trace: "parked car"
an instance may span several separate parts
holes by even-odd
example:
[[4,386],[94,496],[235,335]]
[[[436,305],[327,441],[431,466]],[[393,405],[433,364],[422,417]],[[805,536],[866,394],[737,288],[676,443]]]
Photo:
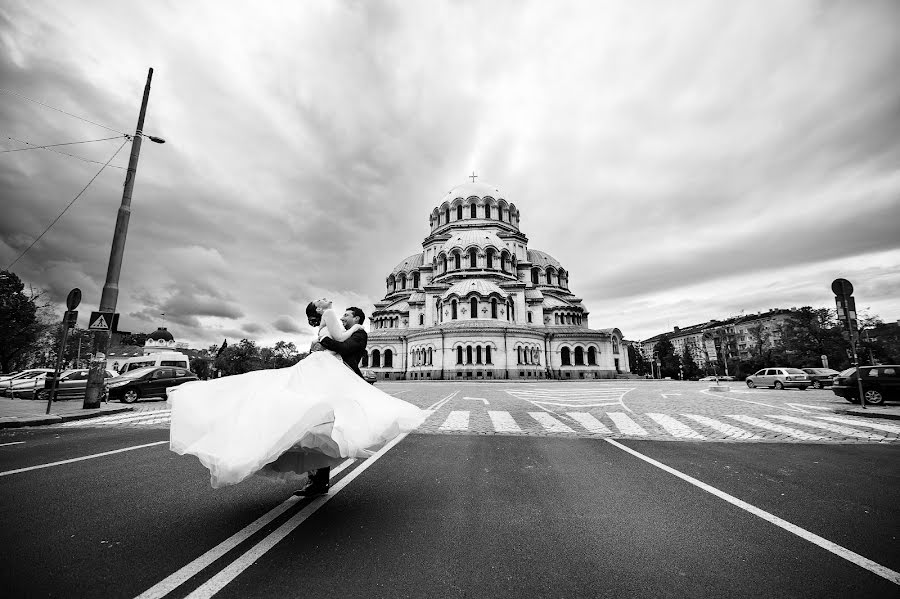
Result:
[[108,382],[109,400],[117,399],[125,403],[132,403],[143,397],[167,397],[166,389],[178,386],[187,382],[200,380],[196,374],[183,368],[171,367],[146,367],[127,372]]
[[839,374],[839,372],[835,370],[827,368],[813,368],[801,368],[807,375],[811,382],[811,386],[814,388],[819,389],[832,384],[833,378]]
[[0,380],[0,393],[3,392],[15,383],[45,375],[48,372],[53,372],[55,369],[41,368],[31,369],[25,370],[10,376],[4,380]]
[[[883,404],[885,400],[900,400],[900,365],[876,365],[874,366],[862,366],[858,369],[862,372],[862,388],[866,403],[876,405]],[[857,370],[854,366],[841,372],[835,378],[832,385],[832,392],[852,403],[859,403],[859,386],[857,380]]]
[[[85,394],[89,369],[76,369],[62,372],[57,383],[56,396],[56,400],[83,399]],[[50,395],[50,389],[46,388],[47,378],[42,376],[42,382],[31,393],[31,398],[36,400],[47,401]],[[106,369],[104,373],[104,378],[108,380],[116,376],[116,372],[110,369]]]
[[723,381],[727,382],[736,380],[731,376],[706,376],[697,380],[705,382],[717,380],[721,382]]
[[373,371],[369,370],[361,370],[364,379],[371,384],[375,384],[377,377]]
[[804,391],[811,383],[806,373],[798,368],[773,367],[761,369],[752,375],[746,378],[746,383],[749,388],[762,387],[773,387],[776,389],[781,389],[793,387]]

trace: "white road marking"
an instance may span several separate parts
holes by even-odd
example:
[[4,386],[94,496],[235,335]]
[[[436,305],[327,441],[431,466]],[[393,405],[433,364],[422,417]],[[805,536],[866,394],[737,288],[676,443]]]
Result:
[[661,396],[665,398],[667,398],[670,396],[680,396],[683,394],[679,393],[661,393]]
[[457,390],[440,400],[439,400],[434,404],[427,409],[437,411],[451,399],[460,392]]
[[475,397],[470,397],[466,396],[461,399],[469,400],[473,400],[480,401],[484,402],[485,405],[489,405],[489,401],[487,399]]
[[467,430],[469,425],[469,419],[470,411],[451,411],[450,413],[444,422],[439,428],[441,430],[452,430],[456,431]]
[[730,415],[727,417],[765,429],[786,434],[792,437],[804,440],[822,440],[822,437],[804,432],[800,430],[784,426],[754,417],[742,415]]
[[587,430],[592,433],[599,434],[611,434],[613,432],[591,414],[586,412],[567,412],[566,415],[579,423]]
[[500,432],[523,432],[508,411],[488,411],[488,415],[490,418],[495,431]]
[[390,442],[384,447],[366,460],[332,487],[329,494],[317,497],[286,522],[229,565],[215,575],[189,595],[186,599],[207,599],[213,596],[271,549],[338,493],[364,471],[408,435],[403,433]]
[[705,437],[674,418],[665,414],[657,413],[647,413],[646,415],[656,422],[670,434],[675,437],[682,438],[705,439]]
[[113,424],[129,422],[133,422],[160,417],[162,414],[169,416],[172,410],[155,410],[153,411],[136,413],[118,414],[87,419],[79,420],[75,420],[63,423],[57,426],[64,427],[83,426],[88,423],[93,424]]
[[831,408],[823,406],[817,406],[802,404],[792,403],[788,403],[785,405],[801,408],[807,408],[817,410],[830,411]]
[[542,426],[547,432],[570,433],[574,433],[575,431],[546,412],[528,412],[528,414]]
[[[140,595],[135,599],[160,599],[194,576],[264,527],[302,499],[296,496],[292,496],[241,530],[158,583]],[[349,466],[356,460],[351,458],[331,469],[330,475],[332,479]]]
[[759,436],[740,428],[702,415],[686,414],[681,415],[686,417],[726,435],[738,439],[762,439]]
[[849,436],[874,440],[882,440],[886,437],[835,424],[829,424],[821,422],[785,415],[769,415],[766,417],[776,418],[797,424],[800,424],[815,428],[827,430]]
[[4,443],[0,444],[0,447],[8,446],[13,445],[19,444],[23,444],[26,442],[20,442],[22,441],[18,442],[14,442]]
[[893,425],[875,422],[872,422],[871,419],[863,418],[859,420],[847,418],[839,417],[817,416],[818,419],[857,426],[860,426],[897,434],[900,434],[900,427]]
[[619,412],[607,412],[607,416],[611,419],[620,432],[624,434],[645,436],[648,435],[647,431],[635,422],[626,414]]
[[169,440],[156,442],[109,451],[50,463],[33,466],[2,472],[0,472],[0,476],[4,476],[24,472],[51,467],[91,459],[128,451],[169,443]]
[[519,389],[505,390],[508,394],[531,403],[536,407],[552,411],[544,406],[551,406],[559,408],[587,408],[614,405],[618,404],[625,410],[631,411],[623,402],[624,395],[635,389],[633,388],[607,387],[609,388],[591,389],[557,390],[551,389]]
[[900,586],[900,572],[897,572],[811,532],[737,498],[623,445],[612,439],[606,439],[607,442],[632,455],[730,503],[735,506],[763,519],[850,562],[886,579],[895,584]]
[[[782,409],[802,412],[806,411],[799,408],[791,406],[787,407],[760,402],[732,397],[730,397],[720,392],[712,392],[708,390],[700,390],[699,392],[708,396],[718,399],[738,401],[760,405],[776,409]],[[732,393],[736,392],[743,393],[748,393],[741,391],[732,391]]]

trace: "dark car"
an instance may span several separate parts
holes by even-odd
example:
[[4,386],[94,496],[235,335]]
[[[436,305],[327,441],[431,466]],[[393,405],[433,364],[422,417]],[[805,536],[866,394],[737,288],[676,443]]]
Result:
[[110,400],[116,399],[125,403],[132,403],[143,397],[154,397],[167,398],[166,389],[180,385],[187,382],[199,380],[198,376],[186,369],[174,367],[147,367],[130,371],[109,381],[108,386]]
[[835,370],[827,368],[811,368],[801,368],[807,375],[811,382],[811,386],[816,389],[820,389],[826,386],[830,386],[835,376],[839,375],[839,372]]
[[[886,400],[900,400],[900,365],[875,365],[873,366],[862,366],[858,369],[862,372],[861,382],[866,404],[881,405]],[[832,386],[832,392],[852,403],[859,403],[859,388],[856,368],[849,368],[835,377]]]

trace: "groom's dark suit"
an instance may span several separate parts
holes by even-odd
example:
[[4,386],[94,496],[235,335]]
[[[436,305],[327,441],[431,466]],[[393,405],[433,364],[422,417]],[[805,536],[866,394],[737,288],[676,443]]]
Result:
[[347,340],[342,342],[336,341],[329,337],[326,337],[321,340],[321,345],[326,349],[337,352],[348,366],[359,376],[363,376],[358,365],[363,356],[366,352],[367,340],[367,333],[361,329],[353,333]]

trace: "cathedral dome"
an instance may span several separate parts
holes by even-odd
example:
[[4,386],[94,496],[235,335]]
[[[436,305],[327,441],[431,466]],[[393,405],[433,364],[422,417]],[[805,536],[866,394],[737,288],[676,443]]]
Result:
[[494,294],[502,298],[508,297],[507,293],[494,283],[486,280],[477,279],[475,280],[467,280],[458,282],[451,286],[442,296],[442,300],[446,300],[449,296],[455,296],[462,298],[470,294],[474,293],[480,296],[485,297]]
[[423,253],[420,252],[409,257],[399,263],[393,270],[391,274],[395,275],[401,272],[410,272],[422,266],[423,264]]
[[448,192],[442,200],[442,202],[447,201],[451,201],[456,198],[466,198],[474,196],[480,198],[488,196],[498,200],[502,198],[502,194],[498,188],[492,184],[480,182],[473,183],[469,182],[455,187]]
[[174,341],[173,335],[167,331],[166,327],[160,327],[148,336],[147,340],[160,341]]
[[545,252],[537,250],[529,249],[527,252],[527,258],[534,266],[543,267],[552,266],[558,269],[562,267],[560,263],[554,258]]
[[499,250],[505,249],[506,245],[493,231],[473,230],[464,230],[456,233],[448,240],[444,244],[441,251],[449,252],[455,248],[465,249],[473,245],[482,248],[492,246]]

